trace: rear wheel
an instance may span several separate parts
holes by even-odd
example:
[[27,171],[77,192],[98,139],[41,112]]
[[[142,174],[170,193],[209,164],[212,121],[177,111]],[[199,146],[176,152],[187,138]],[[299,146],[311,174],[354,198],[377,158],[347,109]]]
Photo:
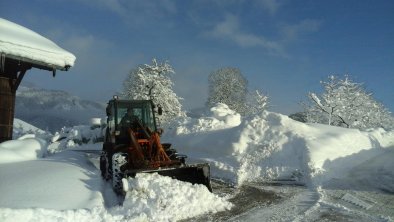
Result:
[[125,176],[123,172],[120,170],[121,166],[127,163],[127,155],[128,154],[119,152],[112,155],[112,180],[113,188],[116,193],[123,193],[122,180]]

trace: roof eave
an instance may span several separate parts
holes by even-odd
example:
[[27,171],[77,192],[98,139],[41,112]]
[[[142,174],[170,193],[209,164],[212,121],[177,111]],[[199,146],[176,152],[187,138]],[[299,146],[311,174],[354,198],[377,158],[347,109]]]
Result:
[[63,71],[68,71],[71,67],[71,65],[59,66],[54,64],[50,64],[43,62],[35,60],[30,59],[28,58],[24,58],[19,56],[9,55],[11,54],[6,54],[5,57],[8,58],[15,60],[20,61],[31,64],[32,66],[33,67],[45,70],[52,71],[60,70]]

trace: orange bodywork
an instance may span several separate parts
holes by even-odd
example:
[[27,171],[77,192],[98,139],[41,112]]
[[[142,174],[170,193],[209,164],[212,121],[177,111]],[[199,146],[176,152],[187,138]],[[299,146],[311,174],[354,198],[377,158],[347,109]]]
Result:
[[127,150],[129,159],[128,161],[131,166],[136,169],[143,168],[157,168],[165,166],[169,166],[181,163],[177,160],[171,160],[166,153],[160,141],[160,137],[157,132],[153,132],[150,137],[151,138],[145,139],[139,139],[141,133],[135,132],[131,129],[128,129],[128,133],[130,138],[130,142],[129,146]]

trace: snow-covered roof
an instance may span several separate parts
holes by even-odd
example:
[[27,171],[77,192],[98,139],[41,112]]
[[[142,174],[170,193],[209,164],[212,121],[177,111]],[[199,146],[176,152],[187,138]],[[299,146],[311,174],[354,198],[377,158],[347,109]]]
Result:
[[52,41],[29,29],[4,19],[0,18],[0,54],[4,55],[9,58],[23,61],[53,69],[66,70],[70,67],[73,66],[76,58],[73,54],[61,48]]

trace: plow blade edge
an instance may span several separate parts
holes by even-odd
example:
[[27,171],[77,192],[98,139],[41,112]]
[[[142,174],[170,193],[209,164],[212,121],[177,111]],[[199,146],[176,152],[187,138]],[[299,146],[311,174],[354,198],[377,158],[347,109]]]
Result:
[[168,176],[174,179],[195,184],[201,184],[206,186],[211,193],[212,189],[210,181],[210,168],[209,164],[197,164],[193,165],[189,165],[177,167],[162,168],[158,169],[150,170],[129,170],[126,174],[133,177],[138,173],[157,173],[163,176]]

